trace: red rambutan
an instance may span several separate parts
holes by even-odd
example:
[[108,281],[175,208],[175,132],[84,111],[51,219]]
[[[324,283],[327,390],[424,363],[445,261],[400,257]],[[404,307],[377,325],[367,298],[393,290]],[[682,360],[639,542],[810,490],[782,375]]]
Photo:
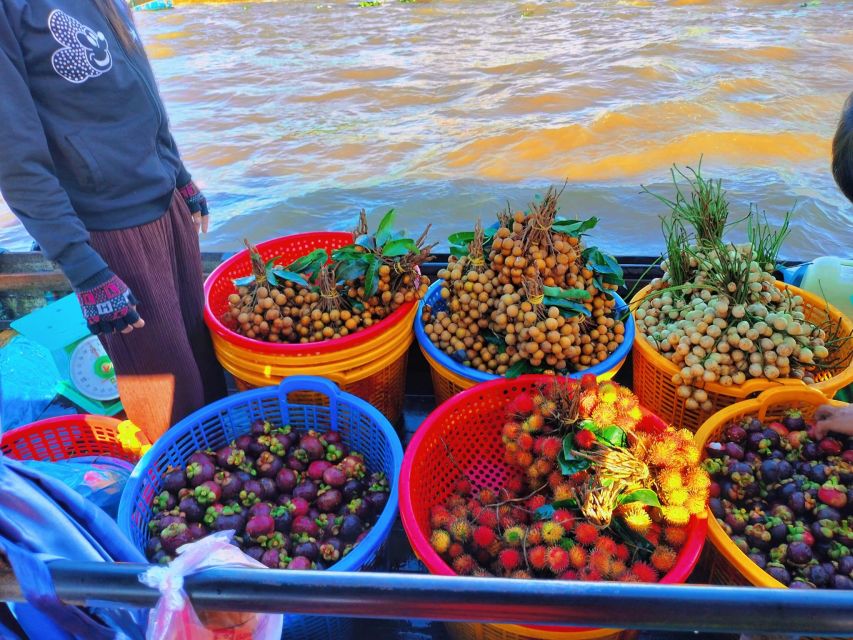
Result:
[[655,550],[650,558],[652,566],[661,573],[665,573],[671,570],[675,564],[677,559],[677,555],[675,551],[666,545],[660,545]]
[[557,487],[565,481],[565,476],[560,472],[562,471],[557,470],[549,474],[547,480],[548,484],[552,489]]
[[495,508],[483,508],[477,517],[477,522],[481,525],[490,529],[496,528],[498,524],[498,517]]
[[569,500],[574,498],[574,486],[569,482],[564,482],[552,488],[553,490],[553,497],[555,501]]
[[543,495],[539,494],[532,497],[528,500],[526,504],[526,508],[530,511],[535,511],[548,503],[546,499]]
[[578,580],[579,576],[578,572],[574,570],[569,570],[560,575],[558,579],[563,580]]
[[453,559],[454,559],[464,554],[464,547],[460,544],[455,542],[450,545],[448,551],[448,555]]
[[480,547],[485,548],[489,547],[496,539],[495,531],[491,528],[481,525],[474,530],[473,535],[473,542]]
[[467,496],[471,493],[472,489],[472,485],[470,481],[464,477],[460,477],[456,482],[455,488],[456,492],[463,496]]
[[678,548],[684,545],[687,538],[687,527],[671,526],[666,526],[663,531],[665,540],[674,547]]
[[646,562],[638,561],[631,566],[631,573],[637,577],[639,581],[653,583],[658,581],[658,574],[656,570]]
[[603,576],[609,575],[612,561],[612,557],[607,553],[600,551],[594,551],[589,555],[589,559],[588,561],[590,569],[595,570]]
[[455,520],[460,519],[466,519],[468,515],[468,509],[466,504],[462,504],[454,506],[451,510],[451,514]]
[[518,437],[521,433],[521,425],[517,422],[512,421],[504,424],[502,431],[502,436],[505,442],[512,442],[516,441]]
[[569,482],[575,486],[579,486],[584,483],[588,480],[589,476],[588,472],[584,470],[573,474],[569,478]]
[[531,579],[532,577],[529,571],[525,570],[518,570],[513,572],[507,577],[514,579]]
[[516,522],[520,524],[526,524],[529,520],[530,515],[529,515],[528,511],[520,507],[512,507],[510,513],[510,517]]
[[584,390],[592,390],[597,389],[598,385],[596,375],[591,373],[587,373],[582,375],[580,382],[581,388]]
[[599,401],[597,395],[594,393],[584,393],[581,398],[579,405],[580,413],[582,416],[589,417],[598,405]]
[[460,575],[470,575],[476,567],[476,562],[469,554],[464,554],[454,558],[452,565],[454,571]]
[[516,464],[521,467],[525,468],[529,468],[533,463],[534,459],[532,453],[528,451],[521,450],[516,453]]
[[603,575],[599,571],[592,569],[582,572],[580,575],[581,580],[586,581],[599,582],[603,580]]
[[513,475],[506,480],[504,489],[510,494],[510,497],[519,495],[525,489],[523,479],[520,475]]
[[485,506],[493,504],[496,500],[496,495],[494,491],[489,488],[485,487],[480,489],[477,498],[481,504]]
[[582,429],[575,434],[573,443],[582,449],[589,449],[595,444],[596,440],[595,434],[591,431],[587,429]]
[[588,562],[588,555],[585,549],[579,545],[573,545],[568,552],[570,565],[577,570],[580,570],[586,567]]
[[508,465],[514,466],[518,465],[517,452],[517,446],[512,450],[509,449],[509,445],[507,445],[507,448],[504,452],[504,462]]
[[644,535],[644,536],[653,546],[657,546],[660,542],[662,530],[660,525],[654,522],[649,528]]
[[432,528],[437,529],[449,526],[453,519],[453,518],[449,511],[444,506],[436,505],[431,508],[430,513],[430,521]]
[[630,556],[630,551],[628,547],[624,544],[617,544],[615,551],[615,557],[621,561],[627,562]]
[[607,576],[613,579],[617,579],[617,580],[626,574],[628,570],[626,565],[622,560],[614,559],[610,565],[610,570]]
[[644,414],[639,420],[634,427],[635,431],[642,433],[657,434],[663,433],[666,429],[666,425],[658,418],[650,414]]
[[571,511],[567,509],[556,509],[551,519],[562,526],[566,532],[570,532],[575,522],[575,518]]
[[516,440],[519,449],[527,452],[531,452],[533,448],[534,444],[534,440],[533,436],[528,433],[521,433]]
[[566,571],[570,566],[569,556],[567,551],[561,547],[557,546],[553,546],[548,549],[547,554],[548,566],[555,575],[559,575]]
[[559,454],[562,450],[562,440],[555,436],[539,437],[536,442],[539,444],[540,454],[545,458],[551,460],[556,460]]
[[591,546],[595,543],[599,536],[598,531],[592,524],[585,522],[580,522],[575,526],[574,536],[578,543],[585,546]]
[[601,535],[595,543],[595,550],[605,553],[611,556],[615,556],[616,552],[617,544],[614,539],[606,535]]
[[537,570],[543,570],[548,564],[548,559],[547,548],[541,544],[530,548],[527,555],[530,565]]
[[540,477],[545,477],[549,475],[554,469],[554,465],[552,461],[544,458],[539,458],[534,463]]
[[542,531],[542,522],[536,522],[528,528],[527,535],[527,544],[532,545],[537,545],[542,544],[543,540]]
[[517,549],[511,548],[505,548],[498,555],[498,561],[502,569],[506,572],[512,572],[520,566],[522,558],[520,553]]
[[513,413],[527,414],[533,411],[534,405],[533,399],[528,393],[521,393],[512,400],[508,406],[508,410]]

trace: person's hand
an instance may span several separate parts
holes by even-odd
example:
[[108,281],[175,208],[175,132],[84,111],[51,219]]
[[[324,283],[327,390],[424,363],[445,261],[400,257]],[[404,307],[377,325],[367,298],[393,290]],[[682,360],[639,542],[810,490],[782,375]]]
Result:
[[136,310],[137,301],[126,284],[107,268],[84,282],[75,289],[85,319],[92,334],[120,332],[126,335],[134,330],[143,328],[145,323]]
[[821,405],[816,411],[814,415],[815,423],[813,434],[816,439],[820,439],[826,436],[828,432],[832,432],[844,435],[853,435],[853,405],[841,407],[837,407],[829,405]]
[[184,200],[192,215],[193,220],[198,233],[207,233],[209,224],[209,212],[206,199],[193,181],[191,181],[177,190]]

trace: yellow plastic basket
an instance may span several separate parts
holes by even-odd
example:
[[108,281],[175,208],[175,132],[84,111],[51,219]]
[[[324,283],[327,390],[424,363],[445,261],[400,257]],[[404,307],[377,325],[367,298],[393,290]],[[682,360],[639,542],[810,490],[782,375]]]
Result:
[[[697,447],[703,452],[707,443],[720,437],[724,429],[733,422],[748,418],[755,417],[762,421],[781,420],[787,409],[799,409],[806,419],[810,419],[819,405],[846,406],[841,402],[827,399],[821,392],[813,388],[800,388],[787,386],[766,390],[756,398],[736,403],[720,411],[704,423],[694,437]],[[709,545],[705,545],[700,563],[707,572],[710,582],[714,584],[771,588],[787,588],[783,584],[773,578],[747,557],[731,540],[708,508],[707,512]]]
[[[803,382],[793,378],[772,380],[762,379],[752,379],[741,385],[725,386],[715,383],[705,383],[703,387],[714,407],[710,412],[688,409],[677,393],[677,385],[672,382],[672,377],[680,370],[677,366],[654,349],[638,331],[633,348],[633,380],[634,390],[643,405],[668,422],[696,431],[702,423],[720,410],[739,401],[752,397],[768,389],[789,386],[802,390],[807,387]],[[842,330],[846,335],[853,334],[853,322],[839,311],[813,294],[782,283],[776,283],[780,289],[788,289],[792,294],[802,296],[804,303],[804,312],[807,321],[817,324],[829,319],[835,322],[841,321]],[[810,386],[830,398],[839,390],[853,383],[853,359],[845,367],[820,373],[817,383]],[[650,292],[650,287],[646,287],[637,293],[631,301],[631,308],[634,313],[640,303]],[[840,349],[842,357],[849,356],[853,348],[853,340],[847,340]]]

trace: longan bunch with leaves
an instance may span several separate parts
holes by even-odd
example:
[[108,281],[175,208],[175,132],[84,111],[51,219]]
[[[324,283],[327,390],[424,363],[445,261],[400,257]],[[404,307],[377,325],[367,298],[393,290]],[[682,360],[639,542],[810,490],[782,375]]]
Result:
[[434,245],[425,245],[428,228],[418,239],[405,238],[402,232],[393,230],[394,215],[392,209],[383,218],[374,234],[369,234],[365,212],[361,212],[359,223],[353,234],[354,242],[330,253],[322,249],[317,249],[287,265],[279,257],[264,261],[255,247],[247,241],[252,269],[252,275],[235,280],[237,292],[229,295],[227,310],[222,322],[245,337],[271,342],[306,343],[341,338],[379,322],[402,306],[420,299],[428,289],[430,279],[420,274],[420,265],[429,260]]
[[[498,227],[486,230],[480,243],[479,233],[461,232],[450,237],[452,255],[448,269],[441,271],[443,302],[425,312],[422,319],[427,334],[438,347],[467,366],[500,375],[547,371],[562,373],[584,369],[604,361],[624,340],[625,327],[615,311],[616,302],[611,293],[623,283],[621,269],[613,258],[594,247],[585,247],[581,236],[597,224],[595,217],[584,221],[561,220],[557,216],[557,202],[561,192],[551,187],[540,201],[532,203],[527,213],[507,209],[498,213]],[[471,273],[472,262],[477,264],[476,274]],[[491,312],[486,323],[483,309]]]

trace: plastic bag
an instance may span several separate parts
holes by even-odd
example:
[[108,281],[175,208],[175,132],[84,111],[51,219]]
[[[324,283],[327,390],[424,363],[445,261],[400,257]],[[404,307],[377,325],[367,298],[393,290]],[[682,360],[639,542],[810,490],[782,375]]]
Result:
[[41,345],[22,336],[16,336],[0,349],[0,416],[0,431],[4,432],[37,421],[56,395],[56,388],[61,378],[53,357],[50,352]]
[[39,472],[59,480],[115,518],[117,514],[122,492],[133,469],[133,465],[121,459],[105,456],[91,456],[51,462],[43,461],[24,461],[25,465]]
[[207,613],[203,615],[207,623],[206,627],[195,612],[183,588],[183,578],[206,568],[230,566],[269,569],[245,554],[230,542],[234,531],[221,531],[179,548],[178,557],[165,567],[151,567],[140,578],[141,582],[160,591],[162,596],[149,616],[147,640],[280,640],[282,632],[283,614],[255,614]]

